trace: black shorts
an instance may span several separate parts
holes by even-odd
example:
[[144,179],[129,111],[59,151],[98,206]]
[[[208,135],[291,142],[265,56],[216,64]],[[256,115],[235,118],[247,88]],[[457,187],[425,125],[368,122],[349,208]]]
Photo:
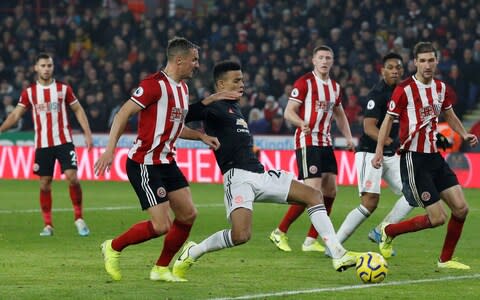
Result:
[[35,163],[33,167],[33,173],[39,176],[53,176],[54,171],[55,161],[58,160],[61,166],[62,174],[65,170],[72,169],[77,170],[77,158],[75,150],[73,143],[67,143],[60,145],[51,147],[43,148],[37,148],[35,151]]
[[169,200],[168,199],[168,193],[188,186],[188,182],[179,168],[176,163],[169,164],[147,165],[138,163],[128,158],[126,162],[126,169],[128,178],[138,197],[142,208],[144,210]]
[[323,173],[329,173],[338,174],[337,164],[334,153],[333,147],[308,146],[303,148],[296,149],[296,158],[299,175],[298,174],[298,179],[301,180],[311,178],[321,177]]
[[440,201],[440,193],[446,189],[459,184],[456,176],[444,159],[439,153],[421,153],[408,151],[401,153],[400,164],[401,175],[403,187],[403,194],[411,206],[420,207],[426,207]]

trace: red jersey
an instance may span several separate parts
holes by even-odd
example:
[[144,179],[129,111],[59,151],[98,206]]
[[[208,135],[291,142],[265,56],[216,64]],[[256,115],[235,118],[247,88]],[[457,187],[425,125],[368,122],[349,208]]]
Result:
[[72,138],[66,104],[72,105],[78,101],[70,86],[64,83],[55,80],[50,84],[45,86],[37,82],[32,84],[21,93],[18,104],[28,109],[32,108],[32,114],[35,132],[35,144],[37,148],[43,148],[56,146],[71,142]]
[[393,92],[391,101],[389,103],[387,113],[399,118],[400,128],[400,139],[401,145],[400,149],[409,151],[425,153],[431,153],[438,152],[436,145],[436,135],[437,131],[438,117],[441,111],[451,109],[456,96],[453,90],[443,82],[434,78],[429,84],[425,84],[417,80],[412,76],[399,84]]
[[297,127],[295,134],[295,148],[298,149],[307,146],[332,146],[332,141],[330,132],[334,106],[340,106],[342,101],[340,87],[338,83],[331,79],[324,81],[321,79],[312,71],[297,79],[290,95],[289,100],[297,102],[301,104],[299,111],[299,115],[309,126],[311,130],[311,134],[305,134]]
[[175,143],[184,126],[184,121],[187,114],[189,101],[188,96],[188,86],[182,81],[178,83],[162,72],[158,72],[149,76],[142,80],[130,99],[142,108],[139,114],[138,127],[138,134],[135,143],[128,153],[129,158],[138,163],[150,165],[153,164],[167,164],[173,162],[176,154]]

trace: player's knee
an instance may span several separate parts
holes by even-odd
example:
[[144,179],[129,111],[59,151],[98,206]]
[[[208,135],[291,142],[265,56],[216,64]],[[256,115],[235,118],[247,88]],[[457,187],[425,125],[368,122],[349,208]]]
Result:
[[197,216],[197,211],[195,207],[192,207],[191,209],[186,212],[181,214],[182,215],[176,215],[175,218],[181,222],[184,223],[189,224],[193,224]]
[[452,214],[457,218],[463,220],[465,220],[468,214],[469,210],[469,208],[467,204],[463,205],[463,206],[454,210],[452,210]]
[[446,222],[447,216],[445,213],[443,213],[433,216],[429,216],[429,219],[432,226],[433,227],[441,226]]
[[371,213],[373,213],[376,209],[378,205],[379,200],[379,196],[375,194],[371,194],[365,193],[367,194],[362,195],[362,199],[361,202],[364,207]]
[[248,231],[242,231],[238,232],[232,232],[232,242],[236,245],[238,245],[246,243],[250,240],[251,236],[251,233]]
[[157,235],[162,235],[168,232],[171,226],[171,222],[158,222],[151,220],[153,229]]

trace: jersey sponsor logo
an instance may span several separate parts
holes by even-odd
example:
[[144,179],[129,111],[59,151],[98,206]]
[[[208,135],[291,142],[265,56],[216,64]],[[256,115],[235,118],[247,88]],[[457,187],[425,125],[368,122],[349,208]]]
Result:
[[294,88],[291,92],[291,97],[295,98],[299,96],[299,92],[298,88]]
[[427,192],[423,192],[421,195],[421,199],[424,201],[427,201],[431,199],[431,195],[430,193],[426,191]]
[[235,195],[234,201],[236,204],[240,204],[244,202],[244,197],[241,195],[237,195],[236,197]]
[[312,165],[312,166],[309,167],[309,173],[314,174],[315,174],[319,171],[318,170],[317,166]]
[[334,102],[320,101],[317,100],[315,104],[315,110],[316,112],[321,111],[329,111],[333,110],[333,108],[335,104]]
[[367,109],[370,110],[374,108],[375,107],[375,103],[373,99],[370,99],[367,104]]
[[237,128],[237,132],[240,133],[245,133],[249,134],[249,131],[247,122],[241,118],[240,118],[236,120],[236,124],[237,126],[241,126],[243,128]]
[[142,87],[138,87],[134,92],[133,95],[137,97],[139,97],[144,94],[142,93],[144,92]]
[[[429,105],[430,106],[423,107],[419,109],[419,112],[420,118],[422,122],[432,116],[435,116],[436,114],[436,110],[437,110],[435,106]],[[439,109],[438,110],[439,112]]]
[[373,184],[372,181],[368,180],[365,182],[365,187],[367,188],[371,188]]
[[159,187],[157,190],[157,194],[159,198],[165,198],[167,194],[166,189],[163,187]]
[[395,101],[390,100],[389,105],[389,110],[392,111],[394,110],[396,106],[394,102]]
[[171,111],[170,117],[170,121],[177,122],[183,122],[189,110],[176,107],[173,107]]
[[35,107],[37,114],[42,113],[42,112],[47,113],[58,112],[59,108],[59,106],[57,102],[50,102],[46,103],[41,103],[35,104]]

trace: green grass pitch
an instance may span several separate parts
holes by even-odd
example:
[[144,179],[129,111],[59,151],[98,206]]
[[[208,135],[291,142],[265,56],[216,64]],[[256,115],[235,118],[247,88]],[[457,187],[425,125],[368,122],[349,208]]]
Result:
[[[480,190],[464,190],[470,206],[470,213],[455,254],[463,262],[473,267],[471,271],[437,271],[436,265],[447,226],[401,236],[394,241],[398,256],[388,260],[390,268],[386,281],[379,285],[363,285],[351,269],[339,274],[333,270],[330,260],[317,253],[303,253],[300,249],[309,225],[307,216],[303,215],[290,229],[289,236],[292,253],[278,251],[268,239],[269,232],[276,227],[288,206],[269,204],[257,204],[255,208],[252,240],[244,246],[207,254],[189,272],[189,282],[181,283],[151,282],[148,278],[150,269],[160,254],[163,238],[126,248],[121,259],[123,278],[121,282],[112,282],[104,270],[99,246],[103,240],[114,237],[148,216],[140,210],[135,194],[127,182],[82,182],[84,196],[85,218],[92,232],[88,238],[78,237],[73,222],[73,215],[66,182],[56,181],[53,186],[53,196],[55,236],[47,238],[38,235],[42,227],[38,201],[38,182],[0,180],[0,299],[241,299],[451,299],[455,298],[476,299],[480,293],[480,241],[478,231],[480,227]],[[223,189],[221,185],[191,184],[192,192],[199,213],[189,238],[198,242],[212,233],[228,227],[223,204]],[[377,246],[366,239],[368,231],[379,222],[397,199],[388,189],[384,189],[378,209],[346,243],[345,247],[354,251],[378,251]],[[348,212],[359,204],[356,187],[340,187],[332,214],[333,226],[338,227]],[[422,209],[415,209],[411,215],[423,213]]]

